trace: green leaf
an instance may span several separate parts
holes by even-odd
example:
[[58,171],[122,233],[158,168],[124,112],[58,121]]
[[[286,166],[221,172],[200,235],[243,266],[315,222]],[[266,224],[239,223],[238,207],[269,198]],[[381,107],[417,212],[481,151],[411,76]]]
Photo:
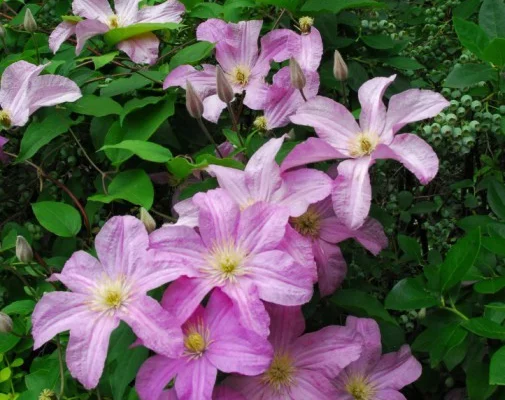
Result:
[[206,163],[199,165],[192,163],[187,159],[183,157],[176,157],[172,159],[167,163],[167,170],[176,177],[181,180],[185,179],[187,177],[196,169],[202,169],[209,165]]
[[95,67],[95,71],[106,65],[110,63],[119,53],[119,52],[115,51],[117,52],[112,52],[99,56],[94,56],[89,58],[93,61]]
[[211,3],[203,3],[195,6],[190,13],[190,17],[195,18],[207,19],[212,18],[218,18],[224,14],[224,8],[221,4]]
[[92,201],[97,201],[105,203],[109,203],[116,200],[123,200],[128,201],[134,204],[142,206],[148,210],[151,208],[154,198],[154,187],[149,177],[145,171],[141,170],[127,170],[116,175],[108,187],[108,195],[102,194],[94,195],[88,199]]
[[47,201],[45,202],[32,203],[32,209],[39,223],[47,230],[61,237],[72,237],[77,235],[80,230],[82,225],[80,215],[78,211],[70,205],[60,202]]
[[487,200],[491,209],[500,219],[505,220],[505,185],[497,180],[492,180],[488,188],[487,195]]
[[12,374],[12,372],[10,368],[8,367],[6,367],[0,370],[0,383],[5,382],[9,380]]
[[478,9],[480,5],[481,1],[482,0],[466,0],[459,5],[455,8],[453,10],[453,16],[465,19],[469,17],[475,13]]
[[487,82],[485,81],[495,80],[497,76],[496,72],[490,65],[482,64],[456,64],[453,69],[449,74],[444,83],[444,86],[450,88],[465,88],[476,84],[482,81]]
[[121,105],[112,99],[108,97],[101,97],[93,95],[86,95],[74,103],[69,104],[67,107],[74,112],[79,114],[100,117],[113,114],[118,115],[122,113],[122,109]]
[[505,257],[505,239],[500,237],[483,237],[482,240],[482,246],[491,252],[499,256]]
[[40,122],[33,122],[30,124],[25,132],[21,141],[21,146],[18,158],[16,159],[16,163],[19,163],[28,159],[35,155],[40,148],[47,144],[60,135],[67,132],[73,122],[67,116],[57,112],[53,112]]
[[505,37],[505,0],[484,0],[479,13],[479,24],[482,28],[488,35],[492,39],[496,37]]
[[78,16],[72,15],[62,15],[61,17],[62,21],[71,22],[77,23],[83,20],[84,18]]
[[413,214],[425,214],[437,211],[438,210],[438,206],[433,202],[429,201],[421,201],[423,202],[418,202],[413,205],[409,211]]
[[2,311],[4,313],[9,315],[16,314],[22,315],[26,315],[30,314],[33,310],[35,306],[35,302],[32,300],[20,300],[12,303],[6,306]]
[[505,288],[505,277],[494,277],[477,282],[473,287],[476,292],[486,294],[492,294],[497,292],[504,288]]
[[473,318],[463,322],[462,325],[464,328],[477,335],[485,338],[492,339],[505,340],[505,327],[484,317],[479,317],[477,318]]
[[295,12],[302,2],[302,0],[256,0],[256,3],[261,4],[266,4],[275,6],[279,8],[285,8],[292,12]]
[[217,179],[213,178],[209,178],[187,186],[181,191],[180,200],[185,200],[200,192],[206,192],[209,190],[217,188],[218,184]]
[[496,389],[496,386],[489,386],[489,365],[480,360],[474,359],[468,366],[466,372],[466,384],[468,396],[470,400],[485,400],[489,398]]
[[385,301],[385,308],[400,311],[407,310],[411,310],[425,308],[434,306],[438,304],[438,299],[427,290],[423,282],[422,278],[418,277],[419,278],[407,278],[402,280],[396,284],[388,295]]
[[489,383],[492,385],[505,385],[505,373],[504,375],[505,367],[505,346],[502,346],[499,350],[494,353],[491,359],[490,366]]
[[157,71],[143,71],[141,75],[139,74],[135,74],[128,78],[123,78],[117,79],[101,89],[100,94],[104,96],[112,97],[118,95],[133,91],[144,87],[153,84],[153,81],[150,79],[159,80],[164,78],[167,74]]
[[437,335],[437,339],[433,344],[429,352],[430,354],[430,363],[432,368],[436,367],[449,351],[463,342],[468,334],[465,330],[461,328],[459,323],[453,323],[443,328],[438,330]]
[[120,122],[122,126],[125,117],[130,113],[143,108],[149,105],[158,103],[166,97],[159,97],[149,96],[151,97],[133,98],[123,105],[123,110],[120,116]]
[[491,63],[499,67],[503,67],[505,64],[505,38],[495,38],[486,48],[483,54],[482,59]]
[[337,13],[345,9],[358,8],[383,8],[386,6],[380,2],[369,0],[330,0],[332,1],[324,0],[307,0],[303,6],[302,5],[301,11],[305,12],[310,11],[328,11],[333,13]]
[[389,49],[394,47],[395,43],[391,38],[390,36],[382,34],[377,34],[379,35],[375,35],[361,36],[361,40],[369,47],[376,49]]
[[440,279],[441,291],[444,292],[448,290],[457,284],[474,264],[480,251],[481,241],[481,233],[480,229],[478,229],[469,233],[464,237],[458,240],[455,245],[452,246],[448,253],[444,262],[440,268]]
[[134,379],[140,367],[147,358],[149,354],[149,349],[142,347],[138,347],[132,348],[124,347],[121,354],[116,361],[117,366],[115,370],[110,376],[109,381],[111,386],[113,398],[115,400],[124,400],[124,394],[128,386]]
[[136,36],[142,35],[151,32],[159,30],[172,29],[170,30],[177,29],[182,25],[175,23],[140,23],[114,29],[113,29],[104,34],[104,40],[109,46],[113,46],[120,42]]
[[192,65],[196,64],[203,59],[207,58],[211,53],[215,46],[213,43],[203,41],[186,47],[177,53],[172,57],[169,65],[171,70],[172,70],[181,65],[189,64]]
[[414,197],[412,193],[408,191],[402,191],[398,193],[398,203],[399,207],[403,210],[407,210],[411,205],[413,201]]
[[19,336],[16,336],[12,334],[2,333],[0,333],[0,353],[4,353],[14,348],[21,339]]
[[480,26],[472,22],[466,21],[460,18],[455,17],[453,20],[455,30],[462,45],[473,53],[479,58],[482,59],[484,49],[489,46],[489,38]]
[[113,148],[116,149],[122,149],[130,151],[139,157],[144,160],[153,162],[162,163],[166,162],[172,158],[172,154],[169,150],[158,144],[139,140],[126,140],[114,145],[107,145],[103,146],[101,150]]
[[405,70],[414,70],[426,68],[415,59],[406,57],[399,56],[397,57],[390,57],[381,61],[386,64],[395,68]]
[[416,239],[400,234],[398,237],[398,243],[401,250],[407,255],[409,260],[417,261],[420,264],[422,264],[422,251],[420,245]]

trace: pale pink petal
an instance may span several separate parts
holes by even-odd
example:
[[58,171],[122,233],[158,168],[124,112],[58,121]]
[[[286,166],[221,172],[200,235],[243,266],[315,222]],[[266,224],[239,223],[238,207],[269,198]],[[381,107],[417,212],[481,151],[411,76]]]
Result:
[[397,391],[395,390],[391,390],[387,389],[385,390],[378,390],[375,395],[375,399],[373,400],[407,400],[407,399],[404,395]]
[[162,355],[173,358],[177,357],[183,352],[183,339],[182,332],[173,315],[163,309],[159,303],[149,296],[144,295],[140,295],[125,306],[125,309],[120,309],[119,317],[129,325],[137,336],[141,339],[144,346]]
[[197,40],[202,41],[206,41],[210,42],[215,43],[223,41],[230,39],[232,44],[234,44],[233,39],[233,31],[231,25],[220,19],[216,19],[212,18],[198,25],[196,33]]
[[215,165],[211,165],[205,169],[208,173],[217,178],[220,187],[226,190],[228,194],[232,197],[235,202],[242,206],[248,205],[252,197],[248,189],[245,184],[245,172],[238,169]]
[[327,296],[332,294],[342,283],[347,273],[347,264],[338,246],[328,243],[323,240],[318,240],[314,242],[314,254],[317,266],[318,282],[319,289],[321,296]]
[[94,317],[87,304],[87,296],[78,293],[64,292],[53,292],[45,294],[35,307],[32,317],[32,334],[34,338],[34,350],[39,348],[59,333],[64,331],[71,330],[75,327],[80,325],[83,321]]
[[422,184],[427,184],[436,176],[439,166],[439,161],[436,154],[430,145],[417,135],[413,134],[400,134],[395,136],[390,145],[379,145],[373,153],[374,159],[383,159],[387,158],[396,160],[400,162],[419,179]]
[[247,400],[266,400],[273,399],[272,394],[270,387],[265,384],[262,379],[262,375],[252,377],[237,375],[229,375],[224,381],[224,385],[232,388],[243,395]]
[[118,327],[120,319],[107,317],[104,313],[93,320],[86,320],[82,319],[79,327],[79,331],[73,330],[68,343],[66,354],[66,362],[72,376],[81,382],[84,387],[89,390],[97,386],[103,371],[109,343],[109,339],[112,331]]
[[159,40],[156,35],[151,32],[148,32],[121,42],[117,46],[118,48],[127,54],[132,61],[138,64],[147,64],[152,65],[157,61],[158,57]]
[[[291,55],[288,45],[288,40],[291,34],[289,30],[282,29],[280,30],[275,30],[270,32],[261,38],[261,52],[256,62],[252,71],[253,75],[266,76],[270,69],[270,64],[272,61],[281,62],[289,59]],[[259,29],[261,29],[261,24],[259,24]],[[257,47],[254,51],[258,52]],[[253,40],[257,41],[257,37]]]
[[302,34],[300,35],[294,34],[290,36],[288,44],[291,54],[305,71],[317,71],[320,65],[323,53],[323,44],[320,32],[312,26],[310,34]]
[[76,51],[76,55],[79,55],[82,51],[84,47],[87,40],[93,37],[107,32],[109,29],[108,25],[98,20],[88,19],[89,20],[84,20],[77,23],[75,32],[77,40]]
[[358,95],[361,106],[360,121],[360,126],[363,131],[373,133],[380,135],[382,132],[386,122],[386,108],[382,100],[385,92],[389,86],[395,79],[397,75],[393,75],[387,78],[381,77],[371,79],[367,81],[359,88]]
[[197,206],[193,203],[193,199],[189,198],[179,202],[173,206],[173,210],[177,213],[178,217],[176,225],[186,226],[193,228],[198,226],[198,218],[199,210]]
[[77,15],[90,20],[98,20],[103,23],[107,23],[110,16],[114,14],[107,0],[74,0],[72,3],[72,8],[73,14]]
[[295,379],[296,379],[295,383],[290,392],[290,396],[287,398],[294,400],[321,399],[335,399],[342,400],[336,396],[336,390],[330,380],[321,373],[317,371],[304,370],[297,373]]
[[32,82],[30,83],[28,97],[29,109],[29,113],[32,114],[40,108],[68,102],[73,102],[82,97],[79,87],[71,80],[65,77],[56,75],[44,75],[33,78]]
[[265,306],[270,316],[270,333],[269,340],[277,351],[281,352],[286,350],[295,339],[302,335],[305,329],[305,320],[300,306],[282,306],[271,303],[265,303]]
[[340,158],[347,158],[347,153],[340,152],[324,140],[311,137],[306,140],[306,141],[299,144],[287,155],[281,165],[281,171],[285,171],[292,168],[308,164]]
[[217,368],[208,361],[206,357],[202,357],[198,359],[189,361],[181,366],[178,372],[177,378],[175,383],[175,387],[177,394],[180,399],[211,399],[214,386],[216,381],[217,373]]
[[347,327],[357,332],[361,336],[363,343],[363,351],[360,358],[349,366],[347,370],[351,375],[358,375],[365,376],[372,370],[379,361],[381,357],[382,350],[380,329],[376,321],[369,318],[359,318],[351,316],[348,316],[346,322]]
[[301,235],[290,224],[286,228],[286,233],[282,241],[276,249],[287,253],[293,258],[298,265],[298,268],[308,271],[312,276],[313,283],[317,282],[317,272],[316,265],[312,248],[312,239]]
[[70,37],[75,34],[76,23],[67,21],[63,21],[55,28],[49,37],[49,47],[53,53],[56,53],[62,44]]
[[164,389],[168,384],[176,375],[180,367],[184,362],[183,358],[173,359],[158,355],[155,355],[144,362],[138,372],[135,382],[135,388],[141,400],[145,400],[154,399],[158,400]]
[[342,105],[329,98],[317,96],[301,106],[294,115],[290,117],[292,122],[299,125],[305,125],[313,127],[319,137],[327,142],[342,154],[349,155],[349,141],[355,137],[355,135],[361,131],[352,114]]
[[[176,393],[175,388],[171,388],[171,389],[165,390],[155,399],[159,400],[179,400],[179,399]],[[141,400],[147,400],[151,398],[149,397],[147,398],[141,398]]]
[[[232,30],[232,37],[236,40],[238,51],[235,58],[236,66],[241,65],[248,66],[252,68],[255,64],[258,57],[258,40],[263,22],[262,20],[253,20],[249,21],[241,21],[236,24],[230,23]],[[219,52],[219,43],[218,45],[218,54]]]
[[247,400],[241,394],[225,386],[221,385],[221,386],[215,388],[214,390],[212,399],[215,400]]
[[59,280],[67,287],[73,291],[78,293],[87,294],[95,287],[95,283],[107,275],[105,270],[98,260],[89,254],[83,251],[76,251],[65,264],[61,273],[56,273],[51,276],[50,281]]
[[[263,77],[252,77],[249,82],[246,88],[246,93],[244,99],[244,105],[253,110],[263,110],[269,95],[268,92],[268,86],[265,82]],[[243,91],[241,90],[235,93],[240,93]]]
[[139,6],[140,0],[114,0],[114,7],[119,20],[123,26],[131,25],[136,22],[137,16],[139,10]]
[[206,97],[203,101],[204,111],[202,116],[207,120],[214,123],[217,123],[223,110],[227,107],[226,103],[220,100],[217,94]]
[[185,8],[183,4],[177,0],[168,0],[160,4],[154,6],[150,6],[142,7],[139,12],[136,23],[178,23],[182,21],[181,15],[185,12]]
[[369,213],[372,195],[368,169],[374,163],[369,156],[344,161],[339,164],[338,170],[339,174],[335,181],[332,196],[333,205],[335,212],[342,221],[350,228],[355,230],[362,226]]
[[207,64],[203,66],[203,70],[198,70],[189,65],[185,65],[179,66],[172,70],[165,79],[163,88],[166,89],[170,87],[178,86],[185,89],[187,80],[191,83],[202,99],[208,96],[216,93],[216,70],[215,66],[207,65]]

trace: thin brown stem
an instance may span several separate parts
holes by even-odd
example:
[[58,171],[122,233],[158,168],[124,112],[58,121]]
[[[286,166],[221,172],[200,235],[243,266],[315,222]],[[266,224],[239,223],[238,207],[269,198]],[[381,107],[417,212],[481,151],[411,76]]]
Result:
[[205,126],[202,119],[201,118],[197,118],[197,121],[201,129],[204,133],[207,138],[214,146],[216,150],[216,151],[220,158],[224,158],[217,144],[206,127]]
[[273,26],[271,30],[277,29],[276,28],[280,21],[286,11],[286,9],[282,9],[281,13],[280,14],[276,20],[275,21]]
[[305,102],[306,102],[308,101],[304,93],[303,89],[301,89],[299,90],[302,97]]

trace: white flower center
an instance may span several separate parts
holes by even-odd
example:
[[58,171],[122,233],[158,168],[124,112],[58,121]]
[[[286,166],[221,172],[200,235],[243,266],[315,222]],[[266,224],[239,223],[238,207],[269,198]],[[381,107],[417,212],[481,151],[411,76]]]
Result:
[[120,27],[119,17],[115,14],[112,14],[108,19],[108,24],[111,29],[114,29]]
[[354,375],[356,376],[351,376],[346,384],[346,391],[357,400],[372,400],[376,394],[376,390],[372,384],[368,380],[368,378],[361,375]]
[[3,127],[8,128],[11,126],[12,122],[9,112],[5,110],[1,110],[0,113],[0,125],[5,126]]
[[97,285],[93,291],[90,303],[91,309],[95,311],[111,313],[112,314],[121,308],[127,305],[132,295],[132,287],[125,277],[121,277],[113,279],[106,277]]
[[282,389],[291,386],[294,382],[294,374],[296,370],[293,364],[293,360],[288,353],[276,353],[268,370],[263,375],[261,379],[263,383],[270,385],[274,390],[278,392]]
[[253,123],[254,127],[261,131],[266,131],[267,129],[267,120],[265,116],[258,116]]
[[234,241],[230,241],[214,246],[206,258],[208,263],[207,267],[203,268],[202,272],[207,274],[219,284],[223,284],[227,281],[235,282],[238,277],[245,275],[247,271],[244,265],[247,257],[246,253],[235,244]]
[[243,87],[247,85],[248,84],[251,73],[251,71],[249,67],[242,65],[241,65],[234,67],[230,74],[231,81],[232,83]]
[[362,132],[357,135],[350,140],[349,145],[349,151],[351,156],[356,157],[361,157],[366,155],[370,155],[375,149],[379,143],[379,137],[376,133],[370,132]]
[[190,324],[185,331],[184,343],[185,349],[184,354],[192,359],[200,358],[205,352],[208,348],[212,342],[210,335],[210,331],[204,324],[202,320],[200,320],[195,324]]

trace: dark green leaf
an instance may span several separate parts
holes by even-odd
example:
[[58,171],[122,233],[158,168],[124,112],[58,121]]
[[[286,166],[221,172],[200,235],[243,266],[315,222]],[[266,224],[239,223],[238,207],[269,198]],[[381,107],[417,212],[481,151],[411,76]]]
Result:
[[484,317],[477,318],[473,318],[463,322],[462,326],[471,332],[479,336],[491,339],[505,340],[505,327]]
[[489,365],[479,360],[474,360],[468,367],[466,375],[466,380],[467,392],[470,400],[485,400],[490,398],[490,397],[496,389],[496,386],[489,386]]
[[302,5],[301,11],[307,12],[308,11],[327,11],[337,13],[345,9],[356,8],[382,8],[386,6],[379,2],[371,0],[334,0],[330,1],[326,0],[307,0],[303,6]]
[[461,328],[459,323],[451,323],[451,324],[439,330],[438,331],[438,336],[430,350],[430,363],[432,368],[436,367],[442,360],[451,349],[457,346],[463,342],[468,334],[465,330]]
[[492,210],[500,219],[505,220],[505,185],[502,183],[492,179],[488,188],[487,196],[487,200]]
[[380,302],[374,297],[367,293],[352,289],[340,289],[331,297],[331,301],[338,306],[346,310],[370,317],[376,317],[388,322],[390,322],[396,325],[395,319],[391,317]]
[[483,64],[456,64],[452,71],[449,74],[444,83],[444,86],[450,88],[465,88],[483,81],[496,80],[497,75],[493,68],[489,65]]
[[123,110],[120,116],[120,122],[122,126],[125,117],[130,113],[143,108],[149,105],[158,103],[166,97],[159,97],[149,96],[151,97],[133,98],[123,105]]
[[393,48],[395,43],[394,42],[389,35],[380,34],[376,35],[362,36],[361,39],[367,46],[376,49],[388,49]]
[[485,49],[482,56],[482,59],[491,63],[501,68],[505,65],[505,38],[495,38]]
[[496,37],[505,37],[505,4],[504,0],[484,0],[479,13],[479,24],[488,35],[492,39]]
[[72,237],[78,234],[82,226],[80,214],[75,208],[67,204],[59,202],[47,201],[45,202],[41,202],[33,203],[32,206],[33,211],[39,223],[47,230],[61,237]]
[[397,57],[392,57],[381,60],[386,64],[395,68],[405,70],[414,70],[426,68],[415,59],[406,57],[399,56]]
[[480,5],[481,1],[482,0],[466,0],[459,5],[455,8],[453,10],[453,16],[465,19],[469,17],[475,13],[478,9]]
[[505,367],[505,346],[502,346],[499,350],[494,353],[491,359],[490,366],[489,383],[492,385],[505,385],[505,373],[504,375]]
[[136,36],[159,30],[170,29],[172,30],[180,27],[180,25],[176,23],[139,23],[124,27],[120,27],[109,31],[103,36],[105,40],[109,46],[113,46],[120,42]]
[[420,245],[416,239],[414,238],[403,235],[398,235],[398,243],[402,251],[407,255],[409,260],[417,261],[420,265],[422,262],[422,251]]
[[2,309],[2,312],[9,315],[13,314],[26,315],[30,314],[33,310],[35,306],[35,302],[32,300],[20,300],[12,303],[8,305]]
[[489,38],[480,26],[472,22],[466,21],[460,18],[454,18],[453,21],[455,30],[462,45],[475,54],[478,58],[482,59],[484,50],[489,44]]
[[476,292],[486,294],[492,294],[497,292],[504,288],[505,288],[505,277],[494,277],[477,282],[473,287]]
[[172,153],[167,149],[155,143],[148,142],[139,140],[126,140],[114,145],[106,145],[102,147],[102,150],[111,148],[128,150],[130,151],[142,159],[153,162],[162,163],[166,162],[172,158]]
[[170,62],[170,69],[172,70],[181,65],[188,64],[195,64],[204,59],[210,55],[215,46],[213,43],[203,41],[192,45],[188,46],[181,50],[173,56]]
[[121,114],[122,110],[121,105],[112,99],[108,97],[101,97],[93,95],[86,95],[74,103],[69,104],[67,107],[74,112],[85,115],[100,117],[113,114],[117,115]]
[[438,299],[428,291],[420,278],[406,278],[396,284],[388,295],[385,301],[385,307],[388,309],[399,310],[399,311],[425,308],[434,306],[438,304]]
[[107,96],[111,97],[133,91],[144,87],[153,84],[152,79],[161,81],[161,79],[165,78],[166,74],[158,71],[143,71],[142,75],[138,74],[134,74],[130,77],[117,79],[101,89],[100,94],[103,96]]
[[302,0],[256,0],[256,3],[261,4],[267,4],[275,6],[281,8],[285,8],[293,12],[296,11],[299,6],[302,2]]

